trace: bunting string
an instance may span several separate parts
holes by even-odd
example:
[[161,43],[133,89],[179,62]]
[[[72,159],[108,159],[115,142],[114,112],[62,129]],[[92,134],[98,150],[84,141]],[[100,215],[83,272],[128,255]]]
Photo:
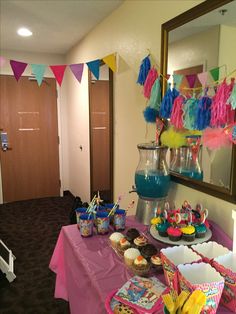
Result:
[[71,71],[79,83],[81,83],[84,67],[85,63],[86,64],[90,70],[97,80],[99,80],[101,60],[114,72],[118,71],[117,70],[117,64],[116,53],[112,53],[100,59],[93,60],[88,62],[84,63],[71,64],[67,65],[63,64],[64,65],[54,65],[36,64],[32,64],[15,60],[8,60],[2,56],[0,56],[0,67],[3,67],[7,61],[9,62],[17,82],[23,74],[29,64],[30,64],[32,72],[36,79],[39,86],[40,86],[43,80],[47,66],[51,70],[59,86],[63,85],[62,84],[66,68],[68,67]]

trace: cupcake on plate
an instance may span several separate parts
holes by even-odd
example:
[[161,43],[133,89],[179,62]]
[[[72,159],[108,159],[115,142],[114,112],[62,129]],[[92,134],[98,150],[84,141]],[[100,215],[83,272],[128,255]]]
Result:
[[156,225],[156,229],[157,229],[159,235],[163,237],[167,237],[168,236],[167,231],[167,230],[170,226],[170,223],[166,221],[162,223]]
[[180,240],[182,236],[182,231],[178,228],[172,227],[172,226],[168,228],[167,231],[168,236],[171,241],[176,242]]
[[196,232],[195,231],[195,227],[191,225],[187,225],[189,226],[183,227],[181,228],[182,234],[182,239],[188,242],[190,242],[194,241]]
[[137,229],[133,228],[129,228],[131,229],[128,229],[126,233],[126,237],[129,242],[133,243],[133,240],[138,237],[139,237],[140,233]]
[[117,248],[118,245],[122,237],[123,239],[124,237],[124,235],[118,232],[115,232],[111,234],[109,238],[111,244],[113,248]]
[[152,256],[150,260],[151,264],[151,266],[155,269],[160,269],[162,268],[162,264],[160,256],[157,254],[156,254]]
[[150,261],[151,256],[155,255],[157,252],[157,251],[156,247],[152,244],[148,244],[144,246],[141,249],[141,255],[149,261]]
[[159,217],[155,217],[153,218],[152,218],[150,222],[152,226],[153,225],[156,225],[162,223],[162,219]]
[[150,265],[146,259],[141,255],[139,255],[134,261],[132,268],[135,274],[142,276],[146,275],[148,272],[150,268]]
[[148,242],[147,238],[141,235],[139,236],[136,238],[135,238],[133,242],[134,244],[138,249],[146,245]]
[[124,255],[124,261],[127,266],[131,266],[136,258],[140,255],[140,251],[138,249],[134,248],[127,248],[129,249],[125,250]]
[[204,238],[206,233],[207,229],[205,224],[201,224],[199,225],[195,225],[196,238]]
[[121,253],[123,255],[125,251],[126,250],[131,247],[131,243],[124,237],[122,238],[121,238],[117,246],[117,248],[120,254]]

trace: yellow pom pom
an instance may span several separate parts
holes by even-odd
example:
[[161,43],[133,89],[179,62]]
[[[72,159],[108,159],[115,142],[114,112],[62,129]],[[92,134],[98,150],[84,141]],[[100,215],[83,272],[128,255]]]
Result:
[[161,138],[161,143],[171,148],[177,148],[182,146],[187,145],[186,134],[186,132],[185,131],[179,132],[181,131],[176,132],[173,127],[170,127],[170,128],[162,133]]

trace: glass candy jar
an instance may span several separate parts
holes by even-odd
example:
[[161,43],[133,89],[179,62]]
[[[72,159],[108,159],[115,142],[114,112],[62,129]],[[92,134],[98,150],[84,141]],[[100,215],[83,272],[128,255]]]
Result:
[[146,143],[144,144],[138,144],[139,155],[140,159],[135,173],[135,182],[137,194],[142,198],[155,199],[163,198],[167,196],[169,190],[170,184],[170,180],[169,169],[166,160],[166,154],[169,147],[163,146],[159,146],[154,143]]

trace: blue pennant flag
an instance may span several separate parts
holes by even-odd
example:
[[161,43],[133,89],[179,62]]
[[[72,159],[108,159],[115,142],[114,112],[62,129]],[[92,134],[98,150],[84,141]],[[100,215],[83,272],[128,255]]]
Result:
[[31,64],[31,66],[33,74],[34,74],[39,86],[41,85],[45,71],[46,67],[46,65],[40,64]]
[[99,77],[100,63],[100,59],[99,59],[89,62],[86,63],[89,69],[93,74],[98,81]]

